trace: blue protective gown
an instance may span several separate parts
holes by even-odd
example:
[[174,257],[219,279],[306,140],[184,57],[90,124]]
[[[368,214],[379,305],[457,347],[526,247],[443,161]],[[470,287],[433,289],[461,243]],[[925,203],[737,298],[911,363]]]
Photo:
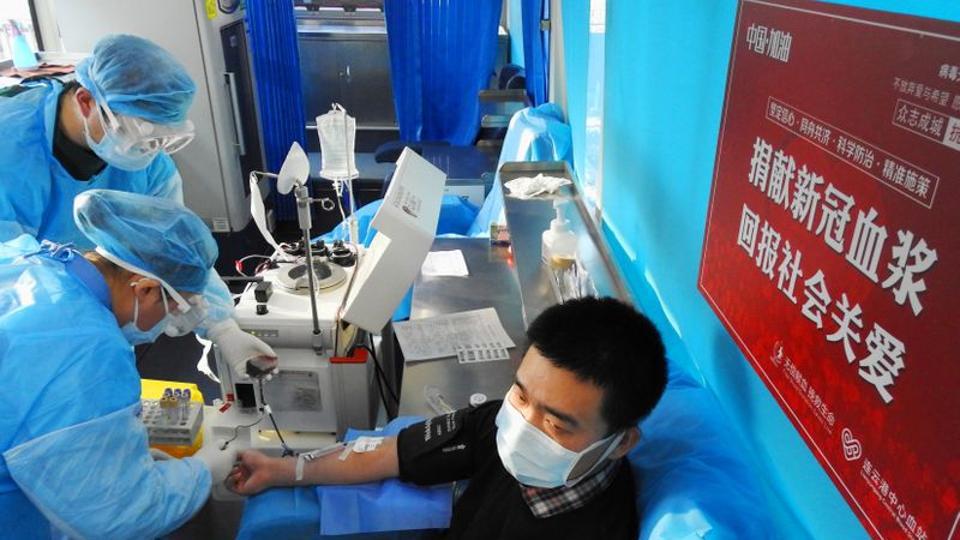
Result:
[[171,157],[161,152],[143,171],[127,172],[109,165],[88,181],[80,181],[70,176],[53,155],[53,141],[59,96],[63,87],[59,81],[49,80],[11,98],[0,98],[0,125],[4,127],[3,141],[0,145],[0,242],[11,239],[22,233],[62,243],[73,243],[80,250],[93,248],[91,242],[80,233],[72,219],[73,198],[79,193],[94,188],[111,189],[169,198],[182,202],[182,180]]
[[0,538],[48,538],[53,530],[84,538],[155,538],[185,523],[204,503],[210,491],[210,471],[197,459],[154,462],[149,455],[146,431],[138,419],[140,384],[132,348],[122,335],[104,292],[105,282],[81,278],[64,263],[44,255],[23,256],[40,250],[35,238],[25,235],[0,245],[0,381],[0,496]]
[[[498,164],[497,171],[505,162],[520,161],[567,161],[572,167],[572,138],[570,126],[565,123],[563,111],[556,104],[547,103],[534,108],[530,107],[517,112],[512,117],[505,137]],[[489,238],[490,223],[498,220],[503,211],[503,193],[501,183],[495,181],[467,235],[471,237]]]
[[[0,151],[0,242],[25,234],[63,244],[71,243],[81,251],[92,249],[94,245],[77,228],[73,219],[73,202],[76,195],[94,188],[111,189],[166,198],[183,203],[182,180],[171,157],[162,151],[144,170],[133,172],[125,171],[109,165],[88,181],[80,181],[69,175],[53,154],[53,143],[59,98],[63,85],[57,80],[44,80],[31,89],[10,98],[0,98],[0,124],[4,130]],[[211,278],[204,294],[209,304],[208,321],[198,332],[204,334],[204,328],[233,315],[233,302],[229,290],[216,273],[211,271]]]

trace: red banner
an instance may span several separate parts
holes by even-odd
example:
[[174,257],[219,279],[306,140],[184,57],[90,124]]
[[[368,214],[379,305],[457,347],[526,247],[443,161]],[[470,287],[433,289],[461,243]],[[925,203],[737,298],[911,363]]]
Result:
[[741,0],[734,39],[699,281],[700,289],[871,535],[879,538],[960,539],[960,362],[953,349],[960,341],[960,61],[960,24],[798,0]]

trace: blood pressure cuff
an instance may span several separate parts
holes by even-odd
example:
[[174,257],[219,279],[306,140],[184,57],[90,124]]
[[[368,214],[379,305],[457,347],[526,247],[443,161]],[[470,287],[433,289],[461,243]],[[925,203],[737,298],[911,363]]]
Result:
[[[418,487],[396,479],[389,479],[381,482],[357,485],[320,486],[316,488],[321,511],[320,528],[321,535],[337,535],[394,531],[405,531],[448,528],[452,513],[452,490],[449,484],[427,487]],[[422,425],[421,419],[416,417],[400,417],[389,423],[383,430],[375,431],[348,430],[345,441],[350,441],[362,436],[376,437],[395,436],[405,427]]]
[[475,408],[462,409],[446,415],[442,415],[411,426],[400,432],[397,441],[400,479],[419,485],[431,485],[469,479],[473,476],[479,465],[492,455],[496,455],[496,430],[495,419],[502,401],[494,400]]

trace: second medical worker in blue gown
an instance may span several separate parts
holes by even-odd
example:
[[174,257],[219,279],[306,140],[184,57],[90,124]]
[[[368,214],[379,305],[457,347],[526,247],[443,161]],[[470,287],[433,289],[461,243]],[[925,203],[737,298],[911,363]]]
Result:
[[132,346],[152,341],[172,326],[185,333],[191,329],[188,304],[203,292],[217,254],[217,246],[202,220],[174,201],[110,190],[92,190],[76,197],[76,219],[85,237],[97,250],[83,254],[63,245],[39,242],[27,234],[0,244],[0,408],[0,538],[50,538],[52,530],[74,538],[137,539],[156,538],[183,524],[205,503],[211,488],[211,469],[225,477],[231,459],[214,448],[203,448],[196,459],[154,461],[149,453],[145,428],[137,417],[140,409],[140,384]]
[[[24,91],[11,98],[0,98],[0,124],[4,129],[0,142],[0,242],[25,233],[39,239],[72,244],[79,249],[90,249],[90,241],[77,229],[72,216],[73,201],[77,195],[91,189],[113,189],[183,202],[182,180],[169,154],[182,148],[193,139],[193,127],[186,115],[195,95],[195,85],[181,64],[163,49],[148,40],[130,35],[106,36],[95,45],[93,54],[76,65],[76,81],[65,84],[50,79],[24,87]],[[249,362],[262,371],[275,366],[275,354],[264,342],[241,331],[232,318],[233,304],[228,290],[220,278],[210,280],[202,330],[218,345],[225,360],[243,375]]]

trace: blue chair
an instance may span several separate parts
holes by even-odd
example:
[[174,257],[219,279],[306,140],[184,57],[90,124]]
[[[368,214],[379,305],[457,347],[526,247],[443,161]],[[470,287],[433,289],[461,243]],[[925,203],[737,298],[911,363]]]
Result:
[[[520,161],[566,161],[572,165],[572,137],[569,125],[565,124],[563,112],[556,104],[548,103],[537,107],[524,109],[514,114],[510,122],[500,155],[498,170],[505,162]],[[499,182],[495,182],[479,212],[477,218],[467,232],[467,236],[484,238],[489,237],[490,224],[498,219],[503,210],[503,193]]]
[[501,67],[497,76],[497,87],[502,90],[507,89],[525,88],[525,85],[519,87],[511,85],[511,81],[515,81],[518,77],[525,78],[525,73],[524,68],[516,64],[508,63]]

